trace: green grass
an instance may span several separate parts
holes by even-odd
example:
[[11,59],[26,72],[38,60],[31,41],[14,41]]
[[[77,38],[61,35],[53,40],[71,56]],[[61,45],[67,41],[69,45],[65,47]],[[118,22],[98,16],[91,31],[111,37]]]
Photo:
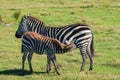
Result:
[[[119,53],[120,47],[120,22],[119,24],[120,18],[120,4],[119,0],[99,0],[101,1],[95,0],[90,1],[84,0],[52,0],[20,0],[1,0],[0,11],[0,64],[0,80],[119,80],[120,78],[120,57]],[[20,20],[23,15],[30,13],[31,13],[31,15],[36,17],[43,21],[46,25],[49,25],[57,27],[58,26],[66,25],[79,22],[82,23],[90,24],[94,32],[95,40],[95,51],[94,66],[94,70],[92,71],[88,71],[89,67],[89,59],[87,59],[87,61],[84,72],[79,72],[82,60],[80,54],[79,50],[77,49],[72,52],[69,52],[64,54],[56,55],[57,57],[57,62],[59,66],[59,71],[62,75],[58,76],[53,73],[54,72],[54,68],[52,66],[52,70],[50,74],[50,75],[44,73],[46,69],[46,55],[40,55],[34,54],[32,62],[33,68],[35,73],[31,74],[29,74],[29,67],[27,61],[26,62],[25,66],[26,74],[25,76],[21,76],[21,56],[22,58],[21,49],[21,39],[16,39],[14,35],[17,28]],[[20,17],[19,17],[17,21],[13,16],[16,11],[20,11],[21,13]],[[8,27],[7,24],[12,24]]]

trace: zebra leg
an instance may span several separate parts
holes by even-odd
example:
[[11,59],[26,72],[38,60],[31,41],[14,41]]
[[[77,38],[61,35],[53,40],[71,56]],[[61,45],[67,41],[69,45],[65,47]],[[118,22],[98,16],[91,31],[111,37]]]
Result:
[[49,56],[47,54],[47,66],[46,71],[49,75],[49,71],[51,70],[51,60]]
[[[47,66],[46,71],[49,75],[49,71],[51,71],[51,58],[50,60],[48,55],[47,58]],[[56,56],[54,54],[54,58],[56,62]],[[58,65],[56,65],[57,67],[58,69]]]
[[82,61],[82,65],[80,71],[84,71],[84,67],[86,63],[87,56],[85,48],[81,48],[80,51],[81,51]]
[[32,60],[33,52],[29,52],[28,57],[28,61],[29,67],[31,74],[33,71],[31,61]]
[[24,75],[24,64],[26,59],[27,53],[23,53],[22,60],[22,72]]
[[56,71],[57,75],[61,75],[60,74],[57,69],[57,66],[56,59],[53,47],[52,47],[48,50],[47,51],[47,55],[49,59],[49,62],[51,60],[55,68],[55,73]]
[[86,49],[88,56],[90,60],[90,66],[89,70],[93,70],[93,57],[91,53],[92,52],[90,47],[91,45],[91,41],[90,41]]
[[[53,55],[53,59],[54,58],[56,63],[57,63],[57,60],[55,55]],[[58,65],[56,64],[57,68],[58,69],[59,69]],[[54,73],[56,72],[55,70]]]
[[55,59],[53,54],[52,56],[50,56],[53,64],[55,68],[55,73],[56,71],[57,75],[61,75],[60,74],[57,69],[58,69],[57,66],[56,60]]
[[[53,56],[54,58],[56,63],[57,63],[57,60],[55,55]],[[56,64],[57,68],[58,69],[59,69],[57,64]]]
[[90,66],[89,70],[93,70],[93,58],[88,52],[88,54],[90,61]]

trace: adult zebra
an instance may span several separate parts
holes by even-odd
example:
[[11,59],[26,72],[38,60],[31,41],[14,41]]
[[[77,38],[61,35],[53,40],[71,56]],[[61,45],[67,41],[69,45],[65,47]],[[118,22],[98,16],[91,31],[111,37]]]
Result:
[[[82,58],[83,62],[82,60],[82,65],[80,70],[83,71],[84,71],[84,67],[86,62],[87,54],[90,60],[90,66],[89,70],[92,70],[93,68],[93,64],[94,48],[94,41],[93,43],[94,39],[93,41],[94,38],[93,33],[91,29],[88,25],[80,24],[79,23],[66,26],[62,27],[50,27],[46,26],[43,22],[36,18],[31,16],[26,16],[25,14],[22,18],[18,28],[15,35],[17,39],[18,38],[22,38],[21,37],[23,34],[24,33],[28,31],[32,31],[43,35],[48,36],[52,38],[56,38],[57,39],[61,42],[65,44],[67,44],[71,42],[72,42],[77,46],[75,47],[80,49],[80,51]],[[62,54],[63,50],[61,50],[58,49]]]

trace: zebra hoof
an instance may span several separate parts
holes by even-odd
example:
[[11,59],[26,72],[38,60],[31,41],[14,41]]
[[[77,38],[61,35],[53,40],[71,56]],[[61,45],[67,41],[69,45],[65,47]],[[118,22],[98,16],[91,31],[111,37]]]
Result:
[[85,69],[80,69],[80,72],[83,72],[84,70]]
[[57,73],[57,75],[60,75],[60,73]]
[[60,73],[58,72],[55,73],[58,75],[60,75]]
[[48,70],[51,71],[51,68]]
[[33,73],[33,70],[30,70],[30,73]]
[[46,73],[49,74],[49,70],[47,70]]
[[89,71],[92,71],[93,69],[94,68],[89,68]]

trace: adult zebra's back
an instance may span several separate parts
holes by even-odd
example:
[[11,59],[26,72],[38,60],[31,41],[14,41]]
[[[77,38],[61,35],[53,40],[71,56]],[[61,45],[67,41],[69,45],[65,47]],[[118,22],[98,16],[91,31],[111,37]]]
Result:
[[[88,25],[79,24],[79,23],[66,26],[62,27],[47,27],[43,22],[36,18],[31,16],[23,16],[20,23],[15,35],[17,39],[18,38],[22,38],[21,37],[23,34],[24,33],[28,31],[32,31],[43,35],[48,36],[52,38],[56,38],[57,39],[61,42],[65,44],[67,44],[71,42],[73,42],[76,46],[76,48],[79,48],[82,56],[83,62],[82,61],[81,71],[85,70],[84,69],[85,64],[86,62],[86,58],[88,54],[90,61],[90,66],[89,70],[92,70],[93,68],[93,62],[94,50],[93,37],[94,39],[93,33],[91,29]],[[64,52],[62,50],[56,49],[59,50],[60,52]]]

